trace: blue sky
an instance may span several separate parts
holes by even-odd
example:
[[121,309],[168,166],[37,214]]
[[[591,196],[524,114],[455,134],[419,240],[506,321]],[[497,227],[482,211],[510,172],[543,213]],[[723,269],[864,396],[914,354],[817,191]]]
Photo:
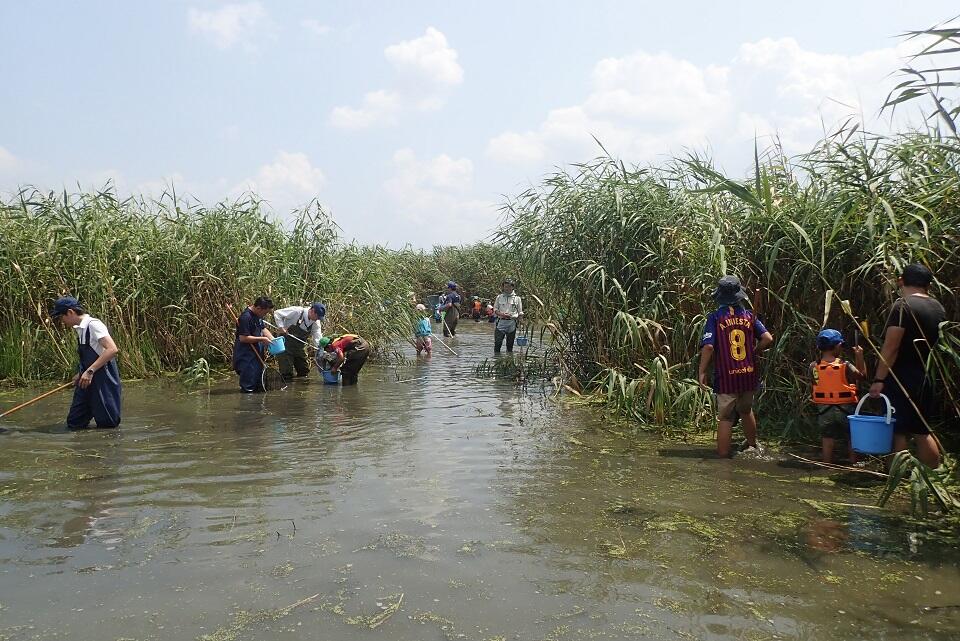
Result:
[[196,0],[157,2],[7,2],[0,5],[0,22],[5,25],[0,64],[0,191],[9,192],[26,183],[49,189],[102,186],[109,179],[123,193],[158,193],[167,183],[210,203],[252,188],[268,200],[278,216],[316,196],[332,213],[348,238],[397,246],[465,243],[483,238],[497,222],[503,194],[516,194],[557,166],[586,160],[600,153],[591,136],[628,161],[653,162],[686,149],[708,149],[726,170],[741,174],[751,162],[754,135],[767,142],[776,133],[789,152],[804,152],[827,127],[851,114],[864,113],[873,129],[892,126],[875,115],[906,49],[895,36],[903,30],[930,26],[956,14],[956,3],[940,2],[561,2],[219,2]]

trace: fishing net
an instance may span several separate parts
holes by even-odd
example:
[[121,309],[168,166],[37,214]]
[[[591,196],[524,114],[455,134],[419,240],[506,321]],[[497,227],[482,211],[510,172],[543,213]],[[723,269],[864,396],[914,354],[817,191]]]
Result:
[[287,385],[280,373],[274,368],[268,366],[263,368],[262,377],[262,386],[265,391],[273,391],[285,389]]

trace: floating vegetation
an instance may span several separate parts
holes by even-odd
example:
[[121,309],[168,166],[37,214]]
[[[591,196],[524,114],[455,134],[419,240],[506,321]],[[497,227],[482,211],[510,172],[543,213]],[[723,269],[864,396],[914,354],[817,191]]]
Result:
[[479,378],[494,378],[500,380],[510,381],[522,386],[538,381],[545,382],[554,378],[560,373],[561,368],[557,360],[559,354],[551,349],[536,354],[528,353],[521,353],[505,354],[493,359],[485,359],[475,367],[474,374]]
[[368,544],[352,551],[357,552],[365,550],[380,550],[385,549],[390,551],[398,558],[423,558],[427,549],[425,541],[422,537],[412,537],[399,532],[393,532],[386,534],[381,534]]
[[266,610],[249,611],[241,610],[234,615],[231,623],[216,630],[212,633],[198,636],[196,641],[234,641],[243,632],[250,627],[260,623],[279,620],[287,616],[295,609],[311,602],[318,598],[321,594],[315,594],[283,608]]
[[400,593],[382,597],[377,603],[377,607],[381,610],[373,615],[364,615],[348,616],[344,618],[345,622],[351,625],[359,625],[371,629],[375,629],[381,625],[399,610],[404,597],[404,593]]

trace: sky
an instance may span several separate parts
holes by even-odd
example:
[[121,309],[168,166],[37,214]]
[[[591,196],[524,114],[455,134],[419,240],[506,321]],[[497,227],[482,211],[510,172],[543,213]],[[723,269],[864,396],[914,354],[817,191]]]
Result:
[[656,163],[691,150],[709,154],[730,174],[745,175],[752,162],[754,141],[766,146],[776,136],[789,154],[802,153],[848,116],[863,117],[873,131],[901,127],[878,111],[911,47],[897,36],[905,30],[926,28],[956,15],[955,2],[845,1],[791,3],[690,1],[373,1],[69,1],[1,3],[0,192],[8,194],[25,185],[72,191],[113,185],[122,194],[158,195],[168,186],[210,204],[254,190],[280,219],[316,198],[342,228],[344,238],[394,247],[469,243],[487,238],[499,221],[501,204],[561,168],[596,157],[605,150],[629,163]]

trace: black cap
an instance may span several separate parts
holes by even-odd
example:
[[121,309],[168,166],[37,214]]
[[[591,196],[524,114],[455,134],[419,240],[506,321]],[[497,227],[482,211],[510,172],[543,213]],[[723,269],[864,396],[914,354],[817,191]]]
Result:
[[718,305],[737,305],[748,299],[747,293],[736,276],[728,275],[724,275],[718,282],[717,286],[712,295]]

